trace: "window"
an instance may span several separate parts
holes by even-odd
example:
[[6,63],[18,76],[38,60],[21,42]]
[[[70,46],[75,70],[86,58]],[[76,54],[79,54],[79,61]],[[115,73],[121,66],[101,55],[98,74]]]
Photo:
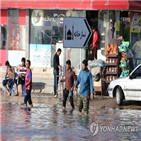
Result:
[[141,66],[135,70],[132,75],[133,77],[133,78],[137,79],[141,79]]

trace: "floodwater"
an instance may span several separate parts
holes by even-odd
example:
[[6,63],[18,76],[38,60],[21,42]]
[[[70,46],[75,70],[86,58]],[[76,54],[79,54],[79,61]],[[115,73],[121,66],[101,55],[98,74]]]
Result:
[[[78,114],[76,110],[72,112],[71,109],[67,108],[67,112],[62,112],[61,105],[58,104],[54,106],[52,105],[40,104],[36,104],[31,110],[27,110],[23,109],[20,105],[16,104],[8,103],[3,103],[0,105],[1,109],[1,141],[86,141],[131,141],[141,141],[141,111],[139,110],[119,109],[103,108],[96,109],[91,107],[90,110],[89,116],[82,115]],[[125,127],[123,126],[129,127],[129,131],[117,130],[115,131],[107,130],[108,127],[118,127],[120,126]],[[99,128],[94,128],[94,126],[91,126],[91,132],[90,130],[90,126],[93,122],[97,122],[99,127]],[[101,130],[100,126],[104,126],[104,130]],[[135,131],[130,129],[136,127]],[[91,133],[97,133],[95,135]]]

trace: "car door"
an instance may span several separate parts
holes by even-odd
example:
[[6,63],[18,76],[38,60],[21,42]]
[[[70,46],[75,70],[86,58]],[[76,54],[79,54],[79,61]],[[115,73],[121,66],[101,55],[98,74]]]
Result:
[[132,100],[141,100],[141,66],[139,66],[129,77],[126,84],[126,90],[125,88],[126,91],[127,99]]

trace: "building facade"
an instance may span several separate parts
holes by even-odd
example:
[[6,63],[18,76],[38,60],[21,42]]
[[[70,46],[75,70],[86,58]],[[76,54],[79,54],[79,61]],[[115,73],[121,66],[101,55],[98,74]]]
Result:
[[90,59],[90,52],[92,44],[92,38],[86,49],[63,48],[63,25],[64,17],[86,17],[91,27],[93,24],[97,28],[99,35],[98,46],[98,59],[105,59],[105,49],[107,45],[109,38],[123,36],[124,40],[130,42],[130,46],[134,51],[135,57],[141,58],[139,51],[141,52],[141,48],[133,46],[136,42],[141,40],[141,4],[140,2],[124,0],[124,3],[115,3],[111,0],[107,1],[108,0],[98,1],[85,0],[83,1],[79,0],[61,1],[51,1],[47,0],[42,2],[38,0],[33,2],[34,1],[12,1],[10,2],[1,0],[1,18],[0,22],[1,30],[0,59],[0,65],[4,66],[6,60],[9,60],[12,66],[18,66],[21,62],[21,58],[24,57],[31,60],[32,64],[32,67],[42,67],[40,68],[52,67],[53,56],[58,48],[62,48],[62,53],[60,57],[60,64],[64,65],[66,59],[71,59],[74,68],[80,69],[81,60],[86,59],[84,58]]

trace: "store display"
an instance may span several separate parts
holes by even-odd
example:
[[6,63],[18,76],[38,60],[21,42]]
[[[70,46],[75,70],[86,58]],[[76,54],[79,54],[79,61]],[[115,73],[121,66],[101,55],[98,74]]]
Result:
[[124,77],[129,75],[129,72],[127,62],[127,55],[129,44],[129,42],[122,42],[124,43],[120,46],[119,51],[119,53],[120,51],[122,55],[122,59],[121,59],[119,67],[123,69],[122,70],[120,77]]
[[118,78],[116,77],[118,76],[109,75],[111,76],[107,76],[106,79],[107,82],[112,81]]
[[117,59],[113,58],[106,58],[106,64],[117,64]]
[[108,55],[111,49],[110,46],[110,44],[108,44],[106,50],[105,54]]
[[118,67],[123,68],[127,68],[127,53],[123,53],[122,56],[122,58],[120,62],[120,66]]
[[109,55],[118,55],[118,45],[115,43],[111,43],[113,44],[108,44],[105,52],[106,56]]
[[118,47],[116,43],[114,43],[113,52],[113,54],[118,55]]
[[109,83],[114,80],[118,78],[120,75],[119,63],[120,61],[120,54],[118,54],[118,45],[115,43],[111,44],[109,47],[109,43],[107,46],[106,53],[110,53],[107,55],[106,62],[106,82],[108,88]]
[[107,67],[106,69],[106,73],[112,73],[110,72],[114,73],[117,72],[117,67]]

